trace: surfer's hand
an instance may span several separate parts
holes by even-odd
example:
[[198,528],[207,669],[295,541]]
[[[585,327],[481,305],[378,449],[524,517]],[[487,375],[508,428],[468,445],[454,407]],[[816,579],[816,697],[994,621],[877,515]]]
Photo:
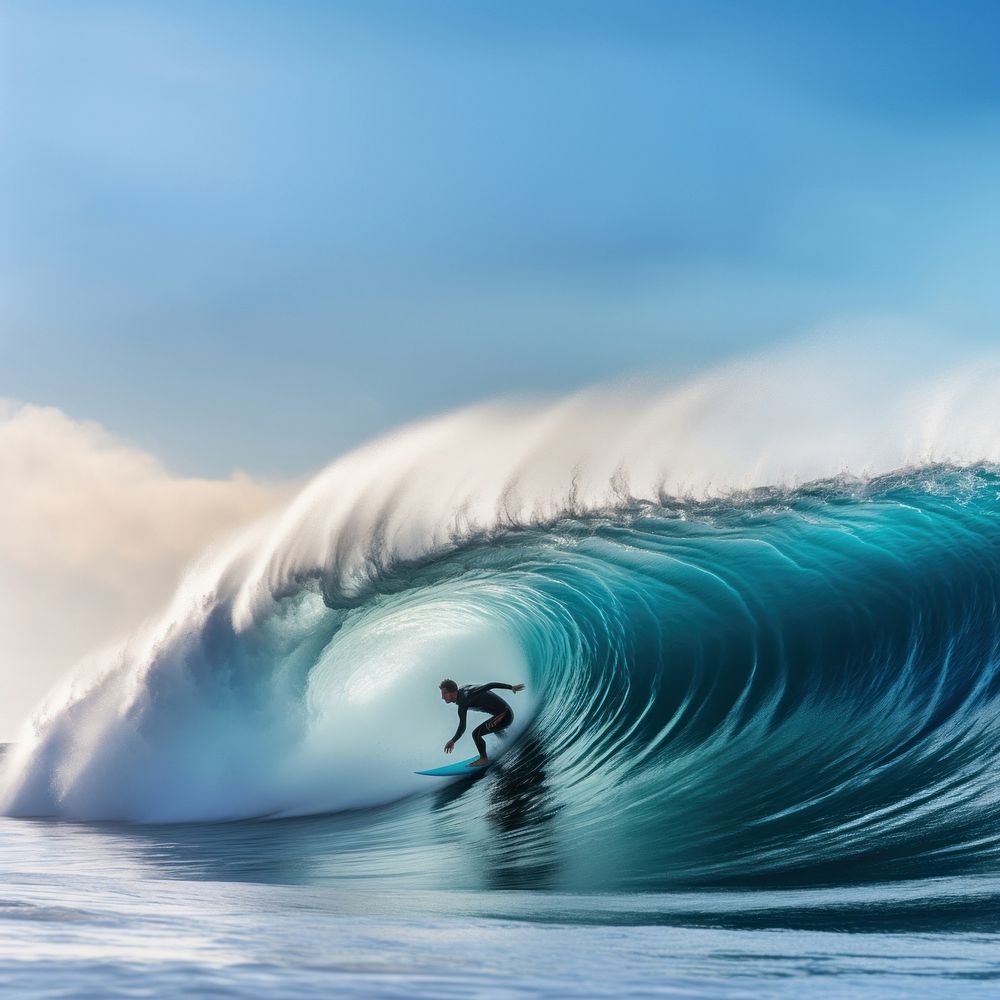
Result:
[[453,750],[455,745],[453,740],[449,740],[444,747],[444,752],[449,755]]
[[525,685],[523,684],[517,684],[512,687],[512,691],[516,693],[524,689]]

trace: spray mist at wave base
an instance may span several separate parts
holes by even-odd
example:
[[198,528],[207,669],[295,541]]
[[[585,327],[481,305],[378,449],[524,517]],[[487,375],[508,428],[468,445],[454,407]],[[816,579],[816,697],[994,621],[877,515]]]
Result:
[[659,392],[593,392],[552,405],[480,407],[408,429],[343,458],[314,480],[288,509],[192,572],[163,617],[119,647],[96,655],[41,709],[3,770],[3,806],[9,814],[155,822],[304,814],[388,803],[428,787],[410,772],[435,761],[456,720],[436,696],[439,679],[528,681],[529,690],[513,700],[517,721],[496,779],[514,787],[527,819],[508,831],[526,855],[560,853],[567,868],[614,871],[630,885],[784,879],[822,880],[851,871],[860,877],[988,870],[996,861],[998,644],[1000,368],[980,366],[877,391],[815,356],[793,355],[715,372]]

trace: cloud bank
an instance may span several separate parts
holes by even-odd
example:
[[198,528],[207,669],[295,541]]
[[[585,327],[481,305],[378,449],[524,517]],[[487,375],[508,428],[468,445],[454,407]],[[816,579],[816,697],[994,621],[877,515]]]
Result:
[[155,457],[119,439],[98,424],[75,420],[56,408],[0,401],[0,588],[0,741],[13,738],[21,721],[58,676],[92,648],[130,630],[163,605],[186,567],[204,550],[288,499],[289,485],[261,483],[239,473],[222,480],[174,477]]

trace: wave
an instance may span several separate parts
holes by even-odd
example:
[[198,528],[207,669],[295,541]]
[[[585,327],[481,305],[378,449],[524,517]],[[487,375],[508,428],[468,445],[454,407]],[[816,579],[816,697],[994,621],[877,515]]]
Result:
[[541,865],[549,849],[539,826],[560,828],[564,864],[583,872],[576,884],[600,884],[602,871],[627,884],[813,882],[996,870],[998,834],[1000,483],[996,380],[982,365],[876,393],[863,386],[849,408],[828,402],[830,365],[812,355],[806,374],[800,357],[724,369],[670,388],[586,393],[554,405],[484,406],[411,428],[341,459],[313,481],[291,506],[194,570],[162,617],[120,645],[95,655],[41,708],[3,766],[2,797],[8,815],[165,822],[309,814],[388,804],[429,787],[411,771],[436,762],[456,720],[436,695],[439,679],[527,681],[506,755],[490,781],[517,806],[508,834]]

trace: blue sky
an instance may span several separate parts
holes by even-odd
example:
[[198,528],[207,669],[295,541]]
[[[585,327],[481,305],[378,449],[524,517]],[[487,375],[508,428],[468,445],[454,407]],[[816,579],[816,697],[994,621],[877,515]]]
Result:
[[1000,312],[996,276],[1000,227],[1000,6],[993,3],[472,2],[88,3],[0,2],[0,397],[58,406],[75,418],[94,419],[161,457],[180,474],[223,475],[237,467],[262,476],[298,476],[346,448],[405,420],[496,394],[557,391],[633,372],[678,372],[814,329],[874,316],[900,317],[966,337],[993,338]]

